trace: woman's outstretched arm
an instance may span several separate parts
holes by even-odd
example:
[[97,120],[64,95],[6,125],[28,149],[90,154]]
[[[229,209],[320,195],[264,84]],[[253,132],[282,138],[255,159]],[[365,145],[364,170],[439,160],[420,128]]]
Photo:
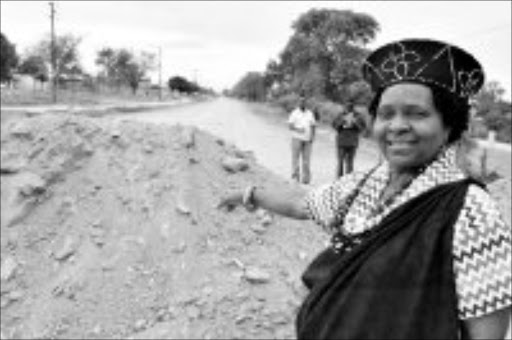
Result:
[[284,186],[280,187],[249,187],[244,190],[233,191],[220,201],[219,208],[225,208],[229,211],[239,205],[245,205],[249,208],[262,208],[271,212],[287,217],[301,220],[308,219],[307,209],[305,199],[307,191],[299,186]]

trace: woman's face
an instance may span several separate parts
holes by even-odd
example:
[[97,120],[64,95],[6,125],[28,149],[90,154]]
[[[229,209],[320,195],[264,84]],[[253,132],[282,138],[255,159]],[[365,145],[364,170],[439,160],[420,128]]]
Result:
[[449,129],[444,126],[441,115],[434,106],[431,89],[426,86],[414,83],[400,83],[385,89],[381,96],[374,121],[373,128],[374,135],[383,155],[388,161],[392,169],[400,171],[405,171],[422,165],[432,160],[448,139]]

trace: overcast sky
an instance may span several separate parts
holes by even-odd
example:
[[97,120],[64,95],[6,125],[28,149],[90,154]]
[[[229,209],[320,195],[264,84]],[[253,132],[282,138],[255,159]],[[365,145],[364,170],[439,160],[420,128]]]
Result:
[[[97,50],[105,46],[157,52],[160,46],[163,52],[163,80],[178,74],[219,90],[230,87],[248,71],[264,71],[267,61],[278,57],[292,33],[291,24],[301,14],[312,8],[348,9],[372,15],[382,27],[376,39],[369,47],[373,48],[393,40],[414,37],[423,37],[449,41],[473,53],[482,63],[486,71],[488,80],[497,80],[506,90],[505,98],[510,99],[511,89],[511,26],[512,1],[500,1],[236,1],[56,1],[56,34],[72,33],[83,38],[80,48],[82,63],[86,70],[93,73],[97,72],[94,61]],[[49,6],[47,1],[1,1],[1,31],[14,43],[21,54],[50,32]],[[152,77],[157,80],[155,72]]]

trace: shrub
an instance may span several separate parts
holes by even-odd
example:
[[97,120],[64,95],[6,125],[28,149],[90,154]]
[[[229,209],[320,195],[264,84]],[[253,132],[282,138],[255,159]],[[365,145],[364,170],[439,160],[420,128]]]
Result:
[[501,142],[510,143],[512,143],[512,123],[510,117],[507,119],[502,120],[502,124],[498,130],[497,133],[496,139]]
[[511,133],[512,135],[511,128],[512,128],[511,117],[501,114],[498,112],[490,112],[485,118],[485,123],[488,128],[492,130],[496,131],[496,139],[501,142],[505,142],[510,143],[511,141]]
[[299,97],[297,94],[293,93],[289,93],[279,97],[275,101],[276,104],[284,109],[285,111],[290,112],[297,107],[297,106],[299,102]]
[[323,123],[330,124],[333,120],[343,109],[343,105],[324,99],[312,98],[309,103],[311,109],[317,112],[319,117],[319,121]]

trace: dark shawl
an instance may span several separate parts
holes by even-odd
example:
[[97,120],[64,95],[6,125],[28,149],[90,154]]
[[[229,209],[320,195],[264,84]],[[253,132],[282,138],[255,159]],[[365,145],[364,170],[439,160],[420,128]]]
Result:
[[302,278],[311,291],[301,307],[296,322],[298,339],[456,339],[458,335],[457,301],[452,260],[453,227],[463,205],[467,189],[472,180],[463,180],[457,182],[441,185],[422,194],[393,211],[353,250],[343,255],[337,254],[330,247],[322,253],[309,265]]

